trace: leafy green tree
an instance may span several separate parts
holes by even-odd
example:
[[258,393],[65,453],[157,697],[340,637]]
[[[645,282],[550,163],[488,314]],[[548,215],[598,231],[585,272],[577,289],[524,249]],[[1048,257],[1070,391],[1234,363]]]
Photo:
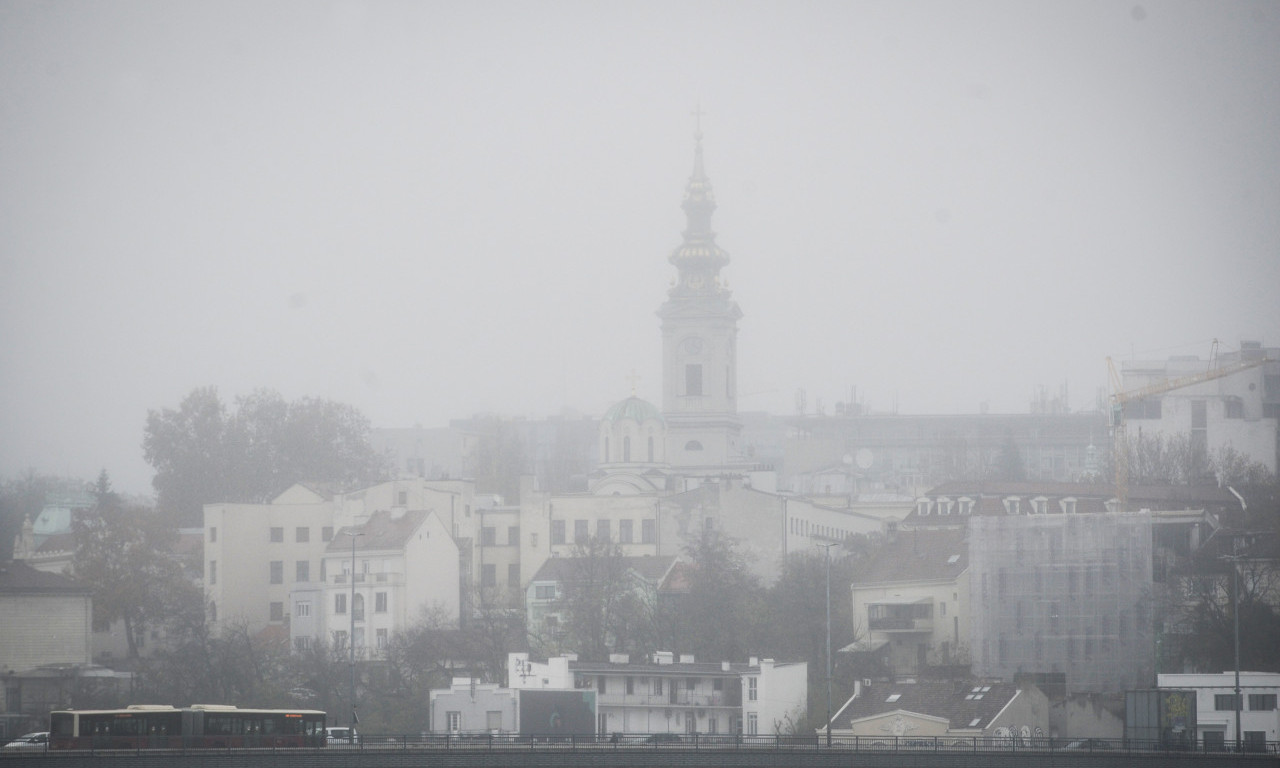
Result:
[[143,441],[144,455],[156,472],[153,482],[159,507],[186,525],[200,524],[204,504],[218,502],[265,502],[298,481],[315,480],[348,485],[377,482],[389,476],[389,461],[371,448],[369,422],[355,407],[317,398],[305,398],[290,402],[270,390],[259,390],[237,399],[234,410],[228,410],[212,386],[193,390],[177,408],[149,412]]

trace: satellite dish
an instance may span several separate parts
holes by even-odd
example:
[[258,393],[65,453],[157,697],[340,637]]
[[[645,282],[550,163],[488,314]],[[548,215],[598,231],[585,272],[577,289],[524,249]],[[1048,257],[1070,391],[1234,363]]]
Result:
[[859,468],[864,470],[868,469],[872,466],[874,459],[874,455],[870,449],[864,447],[858,450],[856,456],[856,463]]

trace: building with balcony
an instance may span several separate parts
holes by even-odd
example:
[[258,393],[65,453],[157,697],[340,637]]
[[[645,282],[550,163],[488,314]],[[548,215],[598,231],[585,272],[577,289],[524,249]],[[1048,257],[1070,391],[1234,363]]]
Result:
[[333,536],[322,557],[319,583],[296,588],[291,594],[292,616],[289,629],[294,647],[301,651],[322,638],[331,647],[342,648],[352,641],[357,651],[375,657],[386,648],[392,637],[425,614],[446,625],[457,625],[460,610],[458,548],[437,514],[431,511],[394,509],[376,512],[363,525],[340,528]]
[[921,529],[902,531],[890,536],[856,571],[851,589],[855,621],[864,637],[851,651],[884,653],[894,674],[900,677],[920,674],[926,667],[968,662],[969,557],[965,529],[953,527],[938,530]]
[[746,663],[718,662],[696,662],[692,656],[660,652],[648,660],[632,663],[627,655],[613,655],[608,662],[583,662],[572,656],[551,657],[546,663],[531,661],[527,653],[510,654],[508,676],[512,689],[589,689],[596,692],[598,733],[768,734],[783,733],[805,717],[807,704],[807,664],[752,658]]

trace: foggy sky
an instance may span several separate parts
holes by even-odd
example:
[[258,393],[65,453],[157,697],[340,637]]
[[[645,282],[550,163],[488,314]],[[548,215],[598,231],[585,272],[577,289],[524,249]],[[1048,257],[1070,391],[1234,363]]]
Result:
[[150,491],[140,447],[147,409],[174,407],[195,386],[215,385],[226,402],[259,387],[353,403],[379,427],[436,426],[479,411],[543,418],[567,406],[594,415],[632,392],[660,401],[658,308],[676,271],[667,261],[685,223],[679,201],[693,164],[693,108],[701,102],[706,166],[720,206],[712,221],[732,261],[723,273],[743,311],[739,340],[740,409],[793,413],[797,388],[830,407],[853,388],[871,410],[928,413],[1025,412],[1034,388],[1069,386],[1072,409],[1090,409],[1106,379],[1105,357],[1209,354],[1210,339],[1280,341],[1280,7],[1275,2],[414,3],[280,2],[0,2],[0,477],[28,469],[91,478],[106,467],[121,491]]

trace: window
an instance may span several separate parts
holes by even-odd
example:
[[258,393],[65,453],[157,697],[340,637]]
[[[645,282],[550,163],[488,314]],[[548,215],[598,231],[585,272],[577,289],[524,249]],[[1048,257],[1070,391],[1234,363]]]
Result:
[[347,595],[343,593],[335,594],[335,608],[334,610],[335,614],[346,614],[347,610]]
[[629,544],[633,542],[632,524],[632,520],[629,519],[619,520],[619,532],[618,541],[622,544]]
[[1207,411],[1206,400],[1192,400],[1191,405],[1191,447],[1194,455],[1204,457],[1207,453]]
[[209,530],[209,541],[212,543],[217,542],[217,528],[212,526]]
[[629,463],[631,460],[631,441],[630,436],[624,436],[623,441],[623,462]]
[[519,546],[520,529],[518,525],[508,526],[508,533],[507,542],[508,546]]
[[758,714],[753,712],[748,714],[747,733],[750,735],[756,735],[758,731]]
[[496,528],[489,526],[481,528],[481,546],[491,547],[496,545]]
[[685,450],[690,452],[697,451],[702,451],[703,447],[701,443],[695,440],[690,440],[685,445]]
[[447,711],[447,730],[452,733],[458,733],[461,729],[461,715],[460,711]]
[[283,584],[283,561],[271,561],[269,565],[270,571],[270,584]]
[[407,491],[403,490],[397,491],[397,500],[396,505],[402,507],[408,505],[408,496]]
[[284,616],[283,609],[283,602],[270,602],[269,607],[270,621],[277,622],[283,621]]
[[502,713],[499,709],[498,711],[486,711],[486,729],[491,732],[502,731]]
[[385,613],[388,609],[388,596],[387,592],[384,591],[375,593],[375,613]]
[[1225,418],[1232,419],[1243,419],[1244,415],[1243,400],[1237,397],[1229,397],[1224,400]]
[[625,694],[634,694],[634,678],[628,675],[625,679]]
[[597,676],[597,692],[603,694],[607,692],[606,679],[605,675]]
[[295,638],[295,650],[299,652],[304,652],[310,649],[311,645],[311,637],[307,636],[300,636]]
[[1020,499],[1017,497],[1009,497],[1004,500],[1004,505],[1006,509],[1006,513],[1010,515],[1018,515],[1020,512]]
[[1237,703],[1242,700],[1235,694],[1214,694],[1214,709],[1217,711],[1235,711],[1237,708]]
[[216,585],[217,581],[217,561],[212,559],[209,563],[209,581],[210,585]]
[[750,677],[748,680],[748,701],[756,701],[758,698],[758,678],[754,677]]
[[346,648],[348,633],[340,630],[333,632],[334,643],[333,644],[335,649],[342,649]]
[[654,677],[652,683],[652,691],[653,695],[662,695],[663,691],[663,679],[659,677]]
[[376,631],[376,649],[386,649],[388,644],[388,630],[385,628],[378,628]]
[[1273,711],[1277,709],[1277,694],[1248,694],[1248,709],[1251,711]]
[[297,601],[295,604],[295,609],[294,614],[295,618],[300,617],[309,617],[311,614],[311,601]]
[[296,527],[295,532],[295,541],[298,543],[307,543],[310,539],[310,529],[307,527]]
[[295,580],[298,582],[304,583],[309,581],[309,561],[305,560],[296,561],[295,570]]
[[482,567],[482,576],[481,583],[482,587],[492,588],[496,586],[496,565],[492,564],[484,564]]
[[656,542],[656,521],[649,519],[644,519],[642,523],[641,539],[644,544],[652,544]]
[[655,460],[655,452],[654,450],[655,446],[654,437],[650,436],[647,440],[647,461],[652,464]]
[[217,610],[216,603],[210,602],[209,608],[210,616],[210,621],[217,622]]
[[589,536],[589,524],[587,520],[580,519],[574,521],[574,540],[575,544],[584,544],[588,542]]
[[551,529],[550,533],[551,539],[551,544],[556,545],[561,545],[565,543],[565,520],[553,520],[551,523]]
[[598,540],[607,542],[611,540],[611,521],[607,519],[599,519],[597,522],[597,530],[596,535]]
[[1131,401],[1125,404],[1123,410],[1125,420],[1142,419],[1160,419],[1162,415],[1161,406],[1161,400],[1158,398],[1149,398],[1135,401]]
[[1203,747],[1206,752],[1221,751],[1225,750],[1225,731],[1205,731],[1203,734]]
[[1076,510],[1077,499],[1071,497],[1067,497],[1060,500],[1061,507],[1064,514],[1075,514]]
[[920,516],[928,516],[930,511],[930,501],[926,499],[917,500],[917,514]]
[[282,543],[284,539],[283,527],[271,527],[269,537],[271,543]]
[[333,534],[334,530],[332,526],[326,526],[322,528],[322,542],[330,542],[333,538]]
[[686,687],[688,691],[695,691],[698,683],[698,678],[691,677],[687,679],[687,683]]
[[554,600],[556,596],[556,587],[553,585],[539,585],[535,587],[535,599],[544,600]]
[[[360,594],[355,594],[352,600],[352,614],[354,619],[358,621],[363,621],[365,617],[364,595]],[[358,645],[363,645],[363,640],[361,636],[357,635],[355,639]]]
[[1243,735],[1244,747],[1244,751],[1251,753],[1267,752],[1266,731],[1244,731]]
[[685,395],[699,396],[703,394],[702,364],[686,364],[685,387]]
[[514,588],[518,588],[520,585],[520,567],[519,563],[510,563],[508,566],[507,582],[509,587]]

